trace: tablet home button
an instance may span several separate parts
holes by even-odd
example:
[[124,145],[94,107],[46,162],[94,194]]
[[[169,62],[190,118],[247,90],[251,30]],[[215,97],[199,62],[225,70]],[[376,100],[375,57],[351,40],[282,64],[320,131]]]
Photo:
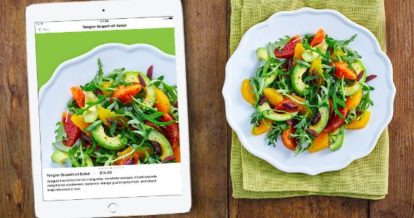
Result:
[[109,211],[112,213],[116,213],[118,210],[118,205],[115,203],[110,203],[108,206]]

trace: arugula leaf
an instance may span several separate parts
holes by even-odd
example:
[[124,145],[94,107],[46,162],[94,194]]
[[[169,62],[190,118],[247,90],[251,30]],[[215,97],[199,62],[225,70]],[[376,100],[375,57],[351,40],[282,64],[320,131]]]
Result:
[[253,126],[257,126],[259,125],[261,120],[265,120],[263,119],[265,118],[261,112],[257,111],[255,111],[251,116],[251,124],[255,125]]
[[282,135],[283,131],[287,129],[288,127],[288,125],[284,122],[275,122],[272,126],[268,133],[267,132],[266,139],[268,140],[268,144],[271,145],[276,146],[276,143],[279,136]]
[[[285,36],[281,38],[279,38],[279,40],[274,42],[273,45],[276,49],[280,50],[284,48],[286,44],[290,41],[291,37],[286,35],[287,36]],[[273,51],[272,52],[273,54]]]
[[63,140],[67,139],[67,135],[64,129],[63,123],[60,121],[56,123],[57,129],[56,127],[55,134],[55,140],[52,144],[56,149],[66,153],[71,148],[69,147],[68,147],[63,144]]
[[89,132],[93,130],[98,127],[98,126],[102,124],[102,121],[98,119],[99,120],[97,120],[88,126],[85,130],[85,131]]
[[102,103],[107,97],[102,95],[99,95],[98,98],[98,100],[93,102],[88,102],[86,106],[87,107],[81,108],[74,108],[72,109],[75,114],[80,115],[82,114],[89,109],[94,106]]
[[295,59],[295,61],[298,65],[308,68],[312,66],[307,62],[299,59]]

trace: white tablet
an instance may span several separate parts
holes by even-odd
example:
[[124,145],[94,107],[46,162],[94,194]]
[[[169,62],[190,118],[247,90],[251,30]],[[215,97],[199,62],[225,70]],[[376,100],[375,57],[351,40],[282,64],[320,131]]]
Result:
[[36,217],[97,217],[181,213],[190,211],[191,204],[187,99],[182,10],[180,0],[140,0],[136,1],[114,1],[42,4],[28,6],[26,13],[27,49],[32,162]]

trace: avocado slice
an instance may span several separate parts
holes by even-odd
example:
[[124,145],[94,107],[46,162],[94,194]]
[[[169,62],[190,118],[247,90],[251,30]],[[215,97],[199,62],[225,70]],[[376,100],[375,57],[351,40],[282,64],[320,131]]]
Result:
[[303,66],[299,65],[296,65],[293,70],[291,75],[291,79],[292,85],[297,94],[303,96],[303,95],[305,91],[308,87],[308,85],[303,82],[302,77],[305,72],[306,72],[307,68]]
[[328,48],[328,43],[327,45],[326,40],[323,40],[321,43],[314,47],[320,50],[323,54],[326,54],[326,52]]
[[148,140],[157,142],[160,146],[162,151],[162,153],[160,157],[161,161],[165,160],[167,157],[174,156],[174,153],[170,143],[166,137],[153,128],[149,126],[146,126],[152,129],[148,136]]
[[329,107],[325,106],[326,107],[320,107],[318,110],[320,114],[321,118],[320,119],[316,124],[308,126],[310,127],[308,128],[314,131],[319,134],[321,133],[326,126],[328,122],[329,118]]
[[148,76],[141,72],[135,71],[126,71],[124,75],[124,81],[127,82],[133,82],[138,83],[140,82],[138,76],[139,74],[147,85],[149,83],[151,82],[151,79],[148,78]]
[[344,139],[344,138],[345,133],[343,125],[339,130],[337,134],[335,134],[329,135],[330,147],[330,148],[332,151],[336,151],[340,149],[342,146]]
[[319,54],[313,51],[309,50],[305,50],[302,54],[301,56],[303,60],[310,63],[311,62],[320,56],[319,55]]
[[276,121],[285,121],[291,119],[296,116],[298,112],[294,112],[290,113],[287,112],[283,113],[277,113],[270,107],[269,103],[265,102],[260,106],[257,107],[257,110],[263,114],[263,116],[271,120]]
[[[357,75],[358,75],[362,72],[365,71],[365,66],[363,65],[361,60],[359,60],[355,61],[355,62],[351,64],[351,68],[354,70]],[[364,80],[363,83],[365,80],[364,78]]]
[[145,103],[150,107],[152,107],[155,103],[156,99],[156,95],[154,86],[148,86],[146,87],[145,88],[145,94],[146,92],[144,99],[144,103]]
[[51,157],[52,160],[56,163],[60,165],[64,165],[64,164],[69,158],[68,154],[59,150],[55,150]]
[[[98,119],[98,109],[96,105],[95,105],[84,111],[82,115],[85,122],[87,123],[91,123]],[[88,103],[94,102],[98,100],[97,96],[92,92],[90,91],[86,91],[85,94],[85,107],[89,106],[88,105]]]
[[125,138],[120,135],[118,135],[114,137],[110,137],[106,134],[102,125],[100,125],[95,128],[95,129],[91,131],[92,136],[96,141],[99,145],[109,150],[117,151],[125,147],[127,142],[126,138]]
[[346,96],[350,96],[354,94],[360,89],[362,88],[361,84],[360,83],[356,81],[357,82],[355,82],[350,85],[344,87],[344,95]]
[[257,49],[256,52],[256,53],[258,60],[267,61],[269,59],[269,55],[267,49],[263,47],[261,47]]
[[366,78],[366,73],[365,68],[361,61],[359,60],[357,60],[357,61],[351,64],[351,66],[358,76],[360,73],[364,73],[359,81],[356,81],[351,84],[344,87],[344,92],[345,96],[350,96],[356,93],[362,87],[360,83],[363,82],[361,83],[365,82]]
[[155,104],[156,98],[155,90],[153,86],[148,86],[148,85],[151,81],[148,76],[141,72],[135,71],[127,71],[129,72],[125,72],[124,79],[125,82],[132,82],[139,83],[139,80],[138,75],[140,75],[146,84],[145,91],[144,103],[145,103],[150,107],[151,107]]

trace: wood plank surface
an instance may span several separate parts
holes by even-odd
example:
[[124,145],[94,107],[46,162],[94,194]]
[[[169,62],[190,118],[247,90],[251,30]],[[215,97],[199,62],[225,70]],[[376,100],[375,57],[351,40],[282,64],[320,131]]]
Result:
[[[191,150],[191,164],[193,207],[189,214],[168,216],[191,217],[414,217],[414,190],[413,186],[414,176],[414,134],[412,130],[414,119],[414,98],[412,94],[414,87],[413,71],[414,67],[414,0],[404,0],[398,1],[386,0],[388,53],[394,65],[394,79],[397,89],[394,118],[390,126],[390,162],[389,193],[384,200],[374,201],[336,197],[300,197],[272,200],[241,200],[232,198],[229,171],[230,130],[226,122],[221,91],[224,79],[224,67],[228,58],[229,16],[229,2],[225,0],[183,0],[185,28]],[[50,0],[0,0],[0,114],[4,117],[0,121],[0,217],[34,217],[33,186],[32,188],[30,153],[26,72],[25,30],[24,15],[25,6],[31,3],[42,2],[50,2]]]
[[414,133],[413,129],[414,125],[414,76],[413,78],[414,60],[414,0],[408,0],[404,1],[386,1],[387,37],[387,52],[393,64],[394,72],[394,81],[397,88],[396,100],[394,104],[394,114],[393,119],[389,127],[390,139],[389,189],[389,193],[385,199],[378,201],[372,201],[370,204],[370,213],[372,217],[414,217]]

